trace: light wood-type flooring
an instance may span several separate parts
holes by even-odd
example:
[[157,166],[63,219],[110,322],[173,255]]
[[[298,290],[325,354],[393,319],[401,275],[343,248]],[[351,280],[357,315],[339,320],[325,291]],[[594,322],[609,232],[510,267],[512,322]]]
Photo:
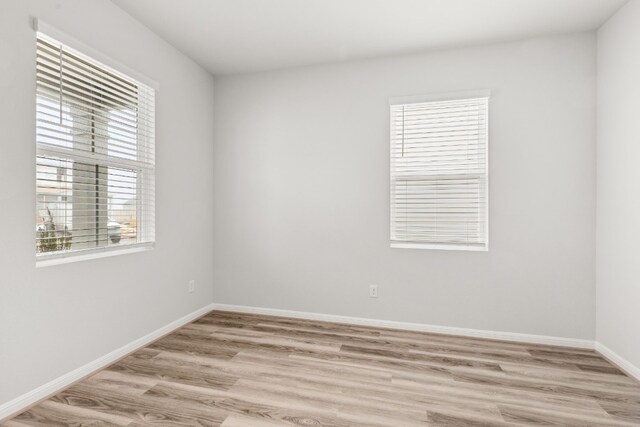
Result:
[[216,426],[230,427],[311,426],[601,426],[640,426],[640,386],[593,351],[496,341],[285,318],[214,311],[74,385],[3,424],[7,427],[30,426]]

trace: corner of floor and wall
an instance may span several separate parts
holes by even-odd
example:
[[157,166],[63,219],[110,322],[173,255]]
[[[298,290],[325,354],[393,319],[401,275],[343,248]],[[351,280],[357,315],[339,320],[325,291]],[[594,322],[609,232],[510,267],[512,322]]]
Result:
[[[640,0],[631,0],[598,31],[545,37],[459,49],[215,78],[108,0],[0,1],[0,127],[3,131],[0,164],[0,223],[5,224],[5,244],[0,246],[0,420],[214,308],[594,348],[640,379],[639,259],[634,244],[640,236],[640,195],[637,191],[640,126],[635,114],[640,92]],[[35,169],[33,95],[35,91],[35,36],[29,21],[36,16],[157,82],[157,241],[154,251],[36,269],[32,243]],[[398,96],[477,89],[491,88],[490,248],[488,252],[432,251],[388,248],[388,98]],[[378,284],[379,297],[369,298],[368,288]],[[186,292],[189,280],[196,280],[196,292]]]
[[[637,257],[632,245],[640,231],[632,218],[639,213],[640,203],[632,187],[638,180],[632,161],[637,158],[633,143],[640,135],[633,105],[639,61],[640,0],[632,0],[620,9],[599,31],[539,38],[476,47],[215,78],[214,175],[214,303],[226,309],[409,328],[594,348],[640,380],[640,320]],[[389,249],[388,237],[388,99],[397,96],[447,92],[491,87],[490,143],[490,251],[483,253]],[[371,283],[379,286],[378,299],[367,296]]]
[[636,188],[636,183],[640,182],[640,169],[636,160],[640,157],[640,123],[637,102],[640,94],[640,0],[631,0],[598,30],[598,74],[597,171],[596,284],[596,331],[597,349],[636,377],[640,379],[640,253],[636,244],[640,239],[640,193]]

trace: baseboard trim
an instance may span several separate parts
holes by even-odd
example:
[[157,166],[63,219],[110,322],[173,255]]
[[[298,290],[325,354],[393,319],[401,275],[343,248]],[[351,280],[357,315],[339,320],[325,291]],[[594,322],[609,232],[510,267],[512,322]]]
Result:
[[0,423],[15,416],[41,401],[55,394],[76,382],[112,364],[135,351],[155,341],[211,311],[214,307],[210,304],[176,320],[132,342],[109,353],[70,372],[18,397],[0,405]]
[[595,349],[597,352],[611,363],[615,365],[629,376],[640,382],[640,367],[636,366],[613,351],[604,345],[596,341],[595,345]]
[[377,327],[452,335],[516,342],[558,346],[585,349],[594,349],[594,341],[590,340],[558,337],[516,333],[460,328],[416,323],[412,323],[335,315],[267,308],[213,303],[213,307],[215,310],[288,317],[359,325]]
[[91,362],[74,370],[0,406],[0,424],[32,406],[80,380],[96,372],[202,316],[214,310],[278,316],[377,327],[452,335],[516,342],[578,348],[595,350],[630,376],[640,382],[640,369],[602,344],[589,340],[507,332],[472,329],[356,317],[246,306],[213,303],[199,309]]

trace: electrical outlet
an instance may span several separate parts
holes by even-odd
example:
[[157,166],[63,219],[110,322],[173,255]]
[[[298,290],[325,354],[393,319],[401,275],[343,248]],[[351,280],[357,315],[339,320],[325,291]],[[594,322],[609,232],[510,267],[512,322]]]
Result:
[[377,285],[370,285],[369,288],[369,296],[372,298],[377,298],[378,296],[378,289]]
[[193,293],[195,290],[195,280],[190,280],[188,284],[188,291],[189,293]]

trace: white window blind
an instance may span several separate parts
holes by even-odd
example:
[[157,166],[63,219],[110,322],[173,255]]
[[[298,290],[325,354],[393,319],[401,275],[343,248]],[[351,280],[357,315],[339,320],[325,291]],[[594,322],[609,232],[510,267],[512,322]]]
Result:
[[451,249],[486,250],[488,241],[488,95],[464,99],[442,100],[429,102],[391,103],[391,247],[418,247]]
[[93,251],[102,251],[149,243],[155,241],[155,179],[154,127],[155,90],[88,57],[38,32],[37,40],[36,89],[36,250],[39,259]]

